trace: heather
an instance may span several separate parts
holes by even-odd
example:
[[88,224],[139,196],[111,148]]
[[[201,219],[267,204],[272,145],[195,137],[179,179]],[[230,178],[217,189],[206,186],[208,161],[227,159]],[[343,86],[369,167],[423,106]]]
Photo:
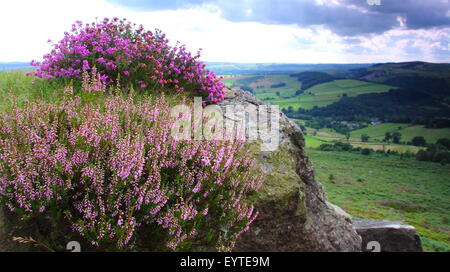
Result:
[[255,171],[243,142],[176,140],[169,135],[176,118],[170,117],[170,104],[164,94],[154,99],[122,95],[119,89],[111,89],[118,95],[106,95],[106,84],[97,72],[89,73],[83,73],[83,91],[74,94],[72,86],[65,89],[59,102],[48,103],[43,101],[31,102],[4,112],[0,118],[0,200],[11,212],[27,222],[40,222],[36,226],[51,239],[47,243],[57,249],[63,249],[62,241],[75,239],[94,250],[139,250],[162,251],[205,250],[230,251],[241,234],[247,231],[257,214],[247,200],[248,196],[258,190],[261,184],[261,178]]
[[204,64],[200,61],[200,51],[194,55],[186,50],[185,46],[177,43],[172,47],[164,34],[159,30],[149,31],[128,21],[115,18],[111,20],[106,18],[102,21],[84,25],[80,20],[73,24],[71,31],[66,32],[62,40],[54,44],[51,52],[45,55],[42,62],[34,61],[30,64],[38,68],[30,75],[34,75],[45,80],[73,80],[80,82],[85,71],[90,72],[94,67],[99,72],[101,81],[108,86],[118,82],[124,87],[133,86],[138,90],[154,92],[188,92],[197,94],[207,98],[213,102],[224,100],[224,85],[214,73],[206,69]]

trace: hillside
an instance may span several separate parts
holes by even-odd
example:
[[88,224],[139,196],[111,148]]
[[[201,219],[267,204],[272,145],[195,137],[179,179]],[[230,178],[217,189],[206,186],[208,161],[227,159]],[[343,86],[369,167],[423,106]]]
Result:
[[[356,80],[334,80],[334,81],[316,85],[306,90],[300,95],[289,100],[295,111],[299,108],[306,109],[311,109],[315,107],[323,107],[334,103],[345,97],[354,97],[362,94],[371,93],[381,93],[386,92],[393,88],[392,86],[378,84]],[[276,104],[277,100],[268,102]]]
[[30,63],[22,62],[0,62],[0,71],[7,71],[16,70],[29,69],[32,67],[28,64]]
[[331,104],[324,104],[304,114],[322,118],[329,117],[352,121],[363,121],[369,119],[382,119],[389,122],[415,122],[432,127],[448,127],[450,123],[448,119],[450,115],[450,64],[434,64],[419,62],[403,63],[378,64],[370,67],[333,73],[333,75],[355,80],[360,80],[376,84],[383,84],[392,88],[387,87],[384,92],[360,93],[355,96],[346,96]]
[[332,76],[326,73],[320,72],[304,72],[297,74],[293,74],[290,76],[296,78],[302,83],[302,87],[301,90],[306,90],[316,85],[328,82],[335,80],[335,77]]
[[[324,185],[329,195],[330,199],[349,213],[358,218],[385,219],[396,221],[403,221],[416,227],[420,235],[424,246],[427,251],[441,251],[446,252],[450,251],[449,218],[448,185],[450,173],[450,167],[437,164],[417,161],[396,156],[388,156],[374,154],[370,156],[345,152],[327,152],[309,149],[308,154],[313,162],[319,179]],[[330,174],[335,178],[330,180]]]
[[[379,92],[379,93],[386,92],[391,89],[395,89],[395,87],[387,85],[368,82],[357,80],[336,80],[332,77],[323,77],[324,73],[301,73],[300,77],[296,74],[291,75],[287,74],[282,74],[234,76],[226,76],[223,81],[226,84],[231,87],[236,87],[253,93],[259,98],[270,104],[279,105],[281,108],[286,110],[291,106],[294,110],[303,109],[311,109],[316,106],[321,107],[326,106],[338,101],[344,96],[354,97],[361,94]],[[304,83],[300,79],[304,79],[308,80],[307,82],[311,87],[304,89]],[[311,78],[316,75],[320,75],[320,79],[312,81]],[[326,83],[320,83],[325,80]]]
[[304,71],[342,70],[365,68],[370,66],[370,64],[291,64],[269,63],[239,63],[217,62],[206,62],[207,67],[213,71],[217,74],[224,75],[243,75],[266,74],[280,74],[284,73],[287,74],[296,73]]
[[381,141],[384,139],[386,132],[392,133],[397,132],[401,133],[402,136],[401,141],[410,141],[417,136],[421,136],[425,138],[428,143],[436,143],[437,140],[450,137],[450,128],[432,129],[425,128],[424,126],[418,125],[414,125],[403,123],[385,123],[361,129],[355,130],[350,133],[352,138],[360,140],[362,134],[365,134],[372,138],[371,140]]
[[371,81],[382,82],[399,77],[426,77],[446,79],[450,79],[450,65],[445,63],[412,62],[404,62],[402,63],[383,63],[372,65],[372,66],[355,69],[342,70],[336,71],[330,71],[328,72],[334,76]]
[[[390,121],[402,119],[411,121],[416,118],[434,119],[437,118],[448,118],[450,115],[450,108],[446,99],[441,95],[437,96],[433,95],[437,92],[428,92],[424,89],[420,90],[410,89],[391,90],[386,93],[377,93],[363,94],[356,97],[347,97],[342,99],[335,103],[322,108],[312,109],[308,114],[313,116],[330,117],[334,116],[346,120],[354,121],[370,118],[379,118]],[[442,89],[438,91],[442,93],[450,94],[448,90]]]

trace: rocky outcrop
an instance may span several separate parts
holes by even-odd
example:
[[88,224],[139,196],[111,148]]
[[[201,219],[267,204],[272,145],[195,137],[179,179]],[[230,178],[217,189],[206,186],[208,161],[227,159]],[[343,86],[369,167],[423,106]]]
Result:
[[[263,152],[255,149],[255,154],[264,172],[265,178],[265,184],[258,196],[252,200],[260,214],[249,232],[242,236],[237,247],[237,251],[361,251],[361,239],[352,226],[350,217],[339,208],[327,202],[327,196],[322,186],[315,178],[315,174],[310,162],[305,154],[305,140],[300,128],[280,112],[280,146],[275,152]],[[228,90],[227,99],[219,104],[223,111],[229,105],[263,105],[261,101],[251,94],[240,90]],[[254,126],[257,121],[250,116],[247,121],[247,126]]]
[[399,222],[368,220],[358,220],[354,220],[354,226],[357,231],[362,237],[362,250],[369,252],[377,251],[382,252],[422,252],[423,250],[421,244],[420,238],[413,226],[406,225],[400,222]]

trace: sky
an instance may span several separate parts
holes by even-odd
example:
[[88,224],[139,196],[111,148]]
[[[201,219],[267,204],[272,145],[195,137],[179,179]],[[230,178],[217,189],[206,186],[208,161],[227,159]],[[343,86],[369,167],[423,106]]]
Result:
[[186,47],[195,53],[199,48],[203,49],[202,60],[212,62],[271,63],[370,63],[412,61],[450,62],[450,0],[242,0],[236,1],[222,0],[29,0],[1,0],[0,5],[0,62],[4,62],[40,60],[51,48],[47,40],[59,41],[75,21],[91,22],[108,17],[126,18],[151,30],[157,28],[166,33],[171,42],[181,41]]

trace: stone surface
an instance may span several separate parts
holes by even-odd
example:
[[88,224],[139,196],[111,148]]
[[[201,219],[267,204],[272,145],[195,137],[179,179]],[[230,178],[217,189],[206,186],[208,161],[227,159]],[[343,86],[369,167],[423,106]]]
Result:
[[[265,177],[265,184],[258,196],[253,201],[260,214],[249,232],[243,235],[237,245],[237,251],[361,251],[361,238],[352,227],[351,217],[338,207],[329,203],[325,192],[322,186],[315,178],[315,174],[310,162],[305,154],[305,143],[303,134],[298,126],[288,119],[283,113],[279,112],[280,116],[280,144],[278,150],[273,152],[261,152],[256,144],[254,153],[262,167]],[[233,89],[228,91],[226,100],[218,104],[224,111],[227,105],[262,105],[264,103],[248,92]],[[247,120],[251,127],[258,120]],[[226,113],[224,118],[228,118]]]
[[379,250],[382,252],[422,252],[423,250],[421,244],[420,238],[413,226],[406,225],[400,222],[399,222],[368,220],[354,220],[353,225],[362,238],[362,251],[373,251],[374,242],[379,244]]

